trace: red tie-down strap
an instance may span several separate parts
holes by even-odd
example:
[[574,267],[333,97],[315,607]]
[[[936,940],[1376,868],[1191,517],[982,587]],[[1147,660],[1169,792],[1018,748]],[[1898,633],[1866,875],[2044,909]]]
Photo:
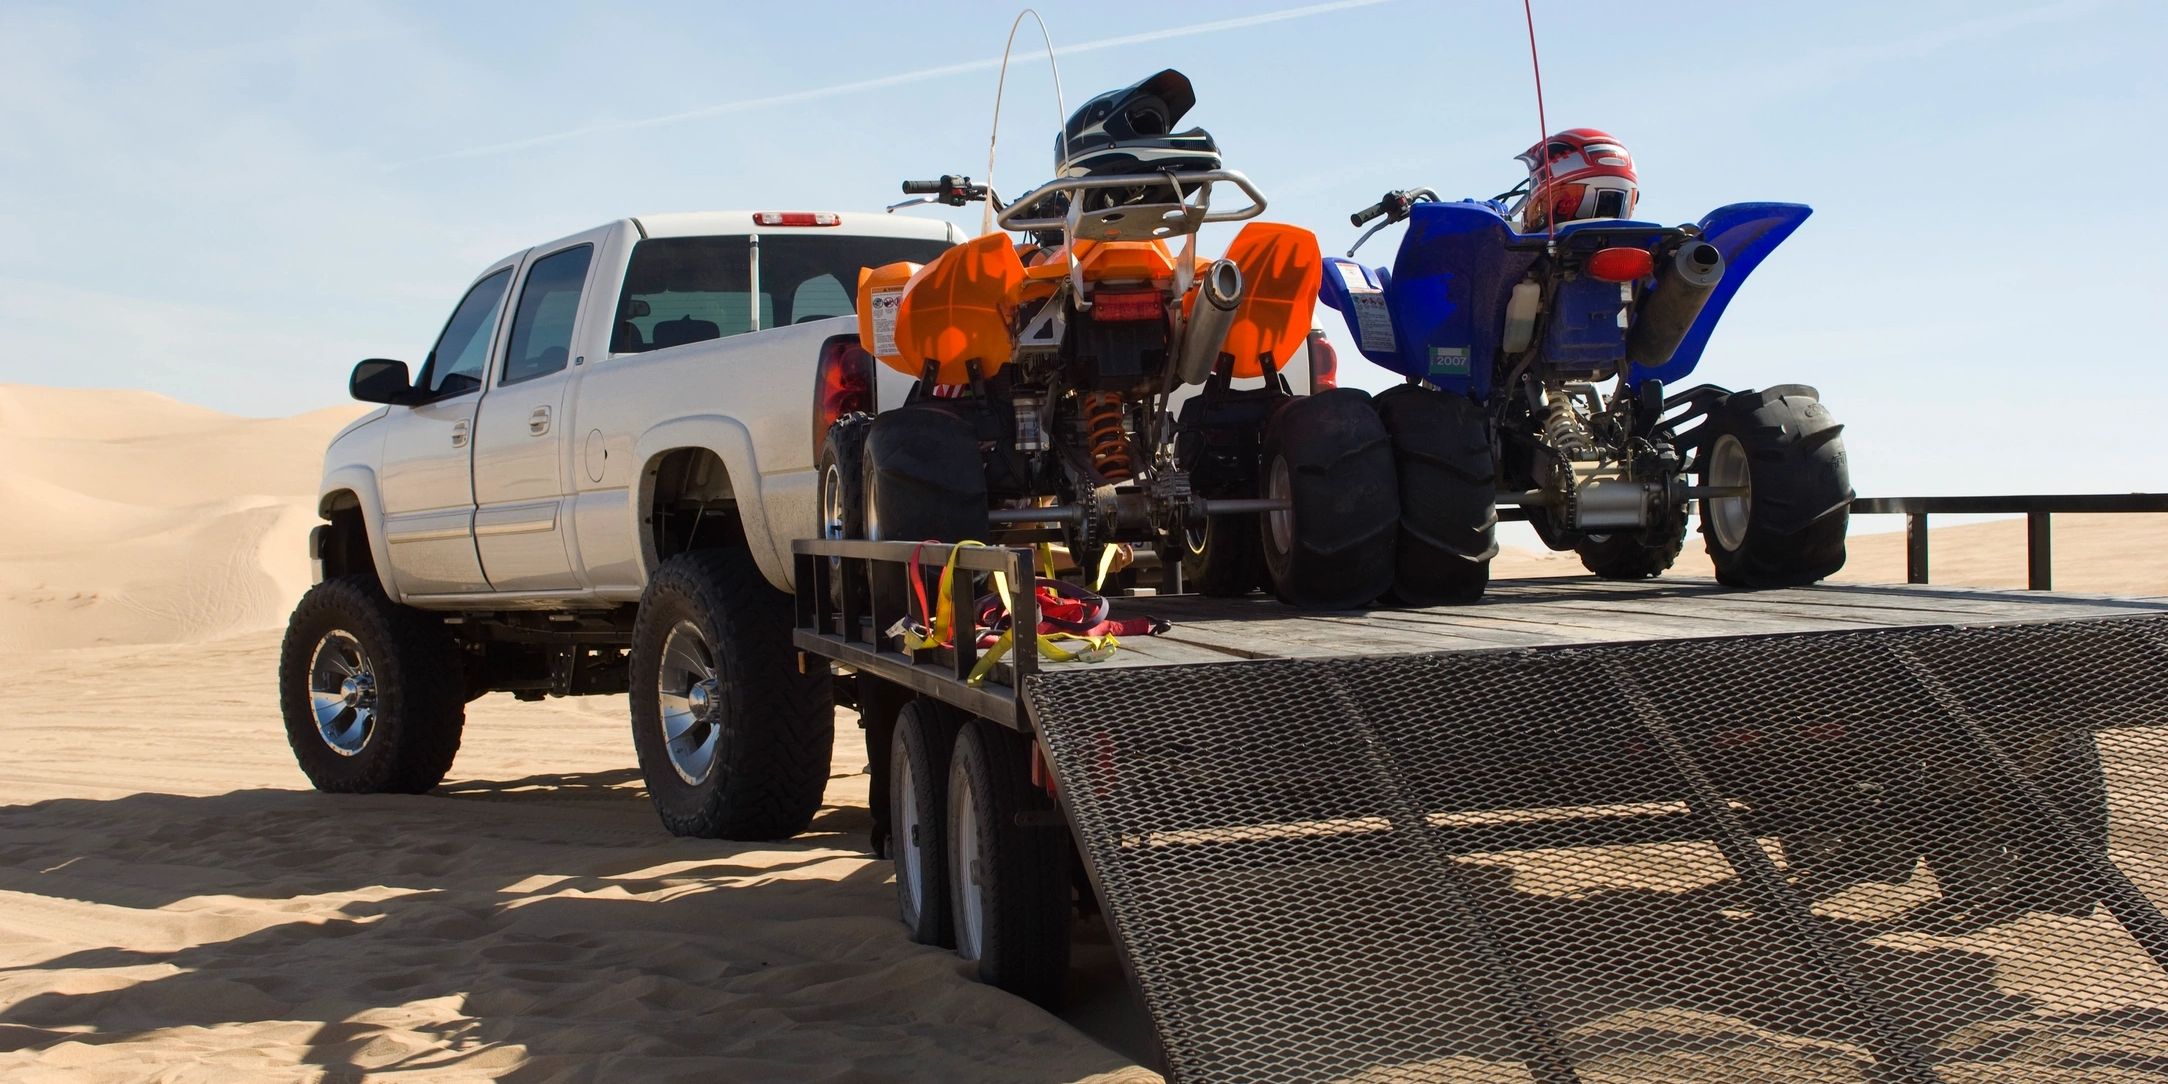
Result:
[[[1166,620],[1154,617],[1112,619],[1110,602],[1103,596],[1075,584],[1051,578],[1037,578],[1034,593],[1040,620],[1037,627],[1038,636],[1053,638],[1076,637],[1096,642],[1110,637],[1154,635],[1166,632],[1171,626]],[[1011,628],[1014,620],[1000,594],[990,593],[977,599],[980,646],[988,647]]]
[[[1108,601],[1096,592],[1050,577],[1039,577],[1034,584],[1034,595],[1041,617],[1034,642],[1039,654],[1056,661],[1102,661],[1116,651],[1120,635],[1157,635],[1171,628],[1168,622],[1154,617],[1112,620]],[[918,612],[899,619],[887,632],[901,639],[907,651],[954,644],[954,633],[962,627],[950,601],[957,551],[983,545],[974,541],[956,543],[943,569],[935,597],[929,598],[924,587],[920,553],[930,540],[916,547],[907,563]],[[993,573],[994,592],[975,601],[973,639],[984,652],[967,680],[979,685],[1013,645],[1010,587],[1006,574]],[[1081,641],[1084,646],[1073,651],[1059,647],[1056,641]]]

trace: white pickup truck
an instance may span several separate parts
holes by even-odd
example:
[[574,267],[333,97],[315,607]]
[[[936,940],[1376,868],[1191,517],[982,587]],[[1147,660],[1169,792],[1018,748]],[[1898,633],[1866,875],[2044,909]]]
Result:
[[933,258],[962,237],[947,223],[877,214],[719,212],[632,217],[508,255],[487,267],[459,301],[416,375],[402,361],[364,360],[350,379],[355,398],[384,405],[339,433],[327,451],[312,550],[319,578],[290,619],[280,665],[280,702],[290,742],[303,770],[320,790],[419,792],[435,787],[453,763],[467,700],[497,690],[524,697],[629,691],[636,748],[649,790],[666,825],[676,834],[772,839],[800,832],[817,809],[828,772],[833,716],[827,667],[802,668],[790,642],[791,539],[816,536],[816,445],[834,417],[901,401],[911,382],[862,353],[853,309],[859,269]]

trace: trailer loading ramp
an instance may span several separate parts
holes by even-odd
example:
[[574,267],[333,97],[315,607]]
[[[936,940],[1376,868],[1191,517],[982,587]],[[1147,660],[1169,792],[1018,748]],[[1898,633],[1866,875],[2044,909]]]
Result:
[[[1705,581],[1500,580],[1476,606],[1302,614],[1267,600],[1119,599],[1116,610],[1171,618],[1169,634],[1129,641],[1106,663],[1039,666],[1025,645],[982,686],[965,685],[971,652],[902,653],[873,632],[897,616],[878,595],[871,615],[832,605],[829,578],[908,556],[910,543],[797,541],[800,648],[1037,735],[1117,947],[1154,1023],[1164,1067],[1175,1081],[2154,1081],[2168,1076],[2168,741],[2168,602],[1945,588],[1842,586],[1738,593]],[[962,562],[1021,581],[1032,567],[1026,551],[966,551]]]
[[[1124,665],[1049,667],[1022,678],[1022,691],[1115,938],[1154,1021],[1169,1073],[1179,1081],[2122,1081],[2168,1077],[2168,927],[2157,910],[2168,875],[2168,604],[1911,588],[1828,588],[1738,595],[1696,583],[1629,584],[1503,584],[1485,607],[1255,619],[1267,604],[1172,598],[1124,602],[1177,619],[1175,634],[1138,644]],[[1410,639],[1456,650],[1408,651]]]

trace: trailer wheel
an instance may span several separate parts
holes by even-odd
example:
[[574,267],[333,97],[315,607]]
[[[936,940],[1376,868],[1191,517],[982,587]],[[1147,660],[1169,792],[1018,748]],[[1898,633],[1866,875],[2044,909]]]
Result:
[[1479,406],[1467,398],[1405,383],[1378,394],[1373,403],[1392,442],[1398,485],[1400,513],[1392,592],[1404,604],[1423,606],[1479,600],[1487,587],[1490,561],[1495,556],[1497,468],[1489,420]]
[[784,839],[803,831],[820,805],[830,768],[834,718],[830,676],[825,664],[801,668],[791,645],[792,601],[769,584],[747,550],[732,548],[696,551],[671,558],[659,568],[642,597],[632,634],[628,681],[634,745],[650,797],[665,827],[675,835],[742,840]]
[[1968,794],[1970,809],[1929,836],[1930,846],[1925,858],[1946,901],[1963,912],[1998,917],[2031,910],[2081,917],[2092,913],[2102,894],[2089,875],[2074,867],[2073,858],[2105,855],[2109,841],[2110,812],[2104,768],[2095,736],[2087,730],[2060,736],[2040,753],[2029,772],[2032,783],[2057,807],[2075,834],[2075,840],[2036,832],[2012,833],[2012,821],[2025,826],[2035,821],[2018,810],[2019,795]]
[[[852,413],[836,420],[825,435],[818,465],[818,503],[821,537],[828,540],[865,539],[864,517],[866,509],[864,451],[873,416],[865,413]],[[831,602],[841,608],[848,593],[856,604],[850,608],[861,615],[867,613],[868,584],[860,577],[847,584],[843,580],[841,559],[830,559]]]
[[[987,539],[991,533],[985,468],[975,433],[966,419],[941,407],[919,402],[875,416],[868,430],[863,458],[865,507],[863,523],[865,537],[875,540],[952,542]],[[905,569],[893,563],[883,562],[874,565],[874,584],[879,594],[907,606]],[[929,594],[940,569],[927,571]]]
[[1720,583],[1748,588],[1800,586],[1826,578],[1843,567],[1851,488],[1841,435],[1842,428],[1819,401],[1816,390],[1802,385],[1784,385],[1760,391],[1734,392],[1712,410],[1698,457],[1701,485],[1745,488],[1746,494],[1700,500],[1702,531]]
[[1365,392],[1344,387],[1287,402],[1268,423],[1263,446],[1264,490],[1268,498],[1290,502],[1290,509],[1265,514],[1263,550],[1277,596],[1290,605],[1319,609],[1352,609],[1370,604],[1392,587],[1400,508],[1391,440]]
[[282,644],[279,673],[281,711],[289,742],[301,769],[317,790],[344,793],[424,793],[436,786],[448,772],[460,743],[465,698],[461,654],[441,621],[389,600],[373,574],[332,578],[309,589],[293,612]]
[[1686,527],[1684,514],[1639,531],[1586,535],[1574,546],[1585,568],[1594,575],[1612,580],[1636,580],[1657,578],[1670,569],[1683,549]]
[[920,697],[905,705],[897,717],[889,754],[888,814],[900,917],[916,943],[946,947],[954,946],[950,914],[946,833],[948,772],[958,725],[933,702]]
[[1028,738],[981,718],[962,728],[949,764],[947,803],[949,887],[956,949],[961,956],[976,963],[980,980],[1049,1008],[1058,1007],[1064,996],[1070,959],[1071,878],[1069,872],[1069,840],[1055,805],[1030,782],[1033,748]]

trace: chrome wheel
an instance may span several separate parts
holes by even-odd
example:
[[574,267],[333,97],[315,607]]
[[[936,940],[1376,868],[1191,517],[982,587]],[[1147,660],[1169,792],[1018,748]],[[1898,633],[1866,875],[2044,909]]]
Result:
[[985,905],[982,882],[982,845],[971,778],[961,769],[962,759],[953,758],[949,784],[948,817],[949,872],[956,950],[965,960],[978,961],[982,955],[985,924]]
[[1266,524],[1275,553],[1286,554],[1293,550],[1293,514],[1291,506],[1292,490],[1289,468],[1284,457],[1274,456],[1267,478],[1267,499],[1282,503],[1282,507],[1266,513]]
[[326,631],[314,649],[309,666],[309,689],[311,706],[319,733],[326,745],[341,756],[351,757],[365,749],[375,728],[377,693],[373,664],[355,636],[341,629]]
[[1741,495],[1700,499],[1700,514],[1709,525],[1719,546],[1728,551],[1738,550],[1743,544],[1749,527],[1752,495],[1750,462],[1744,445],[1736,436],[1727,433],[1719,437],[1708,451],[1709,464],[1704,473],[1705,484],[1712,487],[1741,489]]
[[830,461],[822,475],[820,483],[820,496],[821,537],[831,540],[840,540],[846,538],[844,499],[840,465]]
[[928,827],[920,820],[918,782],[909,757],[905,756],[896,761],[894,782],[901,815],[892,829],[896,860],[896,872],[904,891],[912,920],[924,914],[927,870],[923,841]]
[[686,783],[696,785],[706,780],[714,768],[720,733],[717,716],[722,709],[722,693],[714,651],[703,632],[691,621],[681,621],[668,633],[662,648],[658,678],[658,702],[665,745],[673,768]]

